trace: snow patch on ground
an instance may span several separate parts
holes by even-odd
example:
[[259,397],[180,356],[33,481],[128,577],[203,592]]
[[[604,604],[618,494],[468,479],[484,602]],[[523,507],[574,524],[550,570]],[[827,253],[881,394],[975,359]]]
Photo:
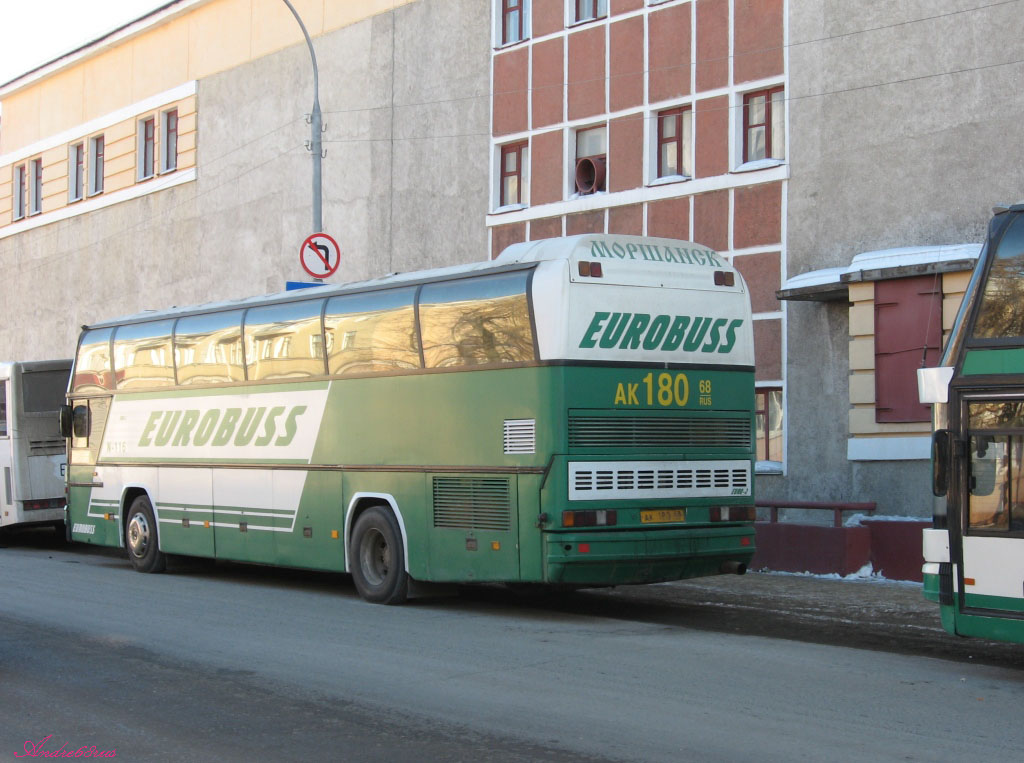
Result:
[[787,572],[770,570],[766,569],[758,571],[763,574],[782,576],[806,577],[824,580],[829,580],[882,583],[892,585],[908,586],[921,588],[923,584],[920,582],[900,580],[891,580],[885,577],[879,572],[874,572],[872,563],[868,562],[862,568],[845,576],[835,573]]

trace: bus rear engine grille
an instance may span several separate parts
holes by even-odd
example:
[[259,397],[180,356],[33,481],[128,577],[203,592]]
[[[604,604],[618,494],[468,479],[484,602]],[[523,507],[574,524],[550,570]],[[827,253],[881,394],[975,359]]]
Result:
[[29,454],[33,456],[40,455],[57,455],[65,453],[65,442],[63,438],[54,438],[34,439],[29,441]]
[[751,481],[750,462],[741,460],[727,461],[713,461],[595,462],[569,462],[569,499],[580,501],[640,498],[673,498],[747,496],[751,495]]
[[623,417],[569,416],[569,448],[574,449],[615,448],[639,449],[652,448],[735,448],[747,450],[751,449],[751,421],[746,418]]
[[511,493],[509,480],[505,478],[435,477],[433,483],[434,527],[505,531],[510,531],[511,503]]

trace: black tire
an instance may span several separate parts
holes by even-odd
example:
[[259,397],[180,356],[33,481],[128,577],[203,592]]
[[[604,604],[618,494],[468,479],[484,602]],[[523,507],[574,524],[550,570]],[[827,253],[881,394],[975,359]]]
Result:
[[408,575],[404,566],[404,549],[398,524],[390,510],[382,506],[373,506],[360,515],[354,525],[349,549],[351,574],[358,593],[366,602],[386,604],[398,604],[404,602],[408,595]]
[[157,525],[151,503],[147,496],[141,495],[134,499],[129,510],[125,530],[125,543],[131,564],[137,572],[150,573],[163,572],[166,568],[166,557],[159,549]]

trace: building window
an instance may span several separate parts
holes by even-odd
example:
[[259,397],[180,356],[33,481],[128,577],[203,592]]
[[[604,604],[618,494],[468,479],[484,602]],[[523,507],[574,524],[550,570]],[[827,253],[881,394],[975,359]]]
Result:
[[27,189],[26,165],[22,164],[15,167],[13,173],[14,195],[13,219],[18,220],[26,217]]
[[767,159],[785,160],[785,106],[784,89],[780,87],[744,94],[743,105],[743,163]]
[[782,462],[783,424],[782,388],[775,388],[764,387],[756,389],[755,396],[756,462]]
[[658,133],[657,137],[658,155],[658,178],[678,176],[691,177],[693,164],[692,157],[692,110],[688,107],[665,110],[658,113]]
[[576,131],[575,192],[584,195],[605,190],[607,145],[606,126]]
[[41,213],[42,209],[42,158],[37,158],[30,161],[29,188],[29,215],[36,215]]
[[575,4],[575,22],[583,22],[605,17],[607,14],[607,0],[574,0]]
[[163,113],[163,118],[161,130],[161,173],[167,173],[175,170],[177,166],[178,114],[177,108]]
[[919,402],[916,371],[919,367],[937,365],[941,351],[942,331],[942,296],[940,282],[933,274],[876,282],[874,295],[875,341],[875,420],[879,423],[931,422],[931,407]]
[[501,0],[501,44],[506,45],[525,40],[525,28],[526,0]]
[[102,193],[104,189],[104,136],[100,135],[89,139],[89,150],[88,165],[89,183],[88,194],[91,195]]
[[69,202],[74,202],[82,199],[84,195],[84,167],[85,163],[84,146],[83,142],[69,146],[68,164],[69,194]]
[[155,120],[153,116],[139,121],[138,126],[138,139],[137,162],[138,167],[137,180],[143,180],[153,177],[154,173],[155,139]]
[[513,144],[502,146],[500,150],[500,162],[501,166],[499,203],[500,207],[523,204],[523,169],[527,154],[527,142],[521,142]]

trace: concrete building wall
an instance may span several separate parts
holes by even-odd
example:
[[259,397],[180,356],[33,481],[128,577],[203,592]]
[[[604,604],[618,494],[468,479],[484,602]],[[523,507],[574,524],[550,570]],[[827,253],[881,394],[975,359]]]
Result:
[[[303,144],[311,135],[302,115],[310,111],[312,96],[309,53],[301,43],[198,79],[196,84],[197,128],[196,179],[191,182],[0,238],[0,268],[7,286],[0,324],[0,355],[19,360],[72,355],[81,324],[139,311],[283,290],[286,280],[309,280],[299,266],[298,247],[311,230],[311,158]],[[488,95],[490,8],[473,0],[418,0],[314,38],[320,70],[320,100],[326,125],[323,167],[324,227],[342,247],[341,269],[330,281],[358,280],[387,273],[487,259],[489,251],[484,219],[487,211],[489,124]]]
[[[992,204],[1024,198],[1020,169],[1024,159],[1024,103],[1018,95],[1024,64],[1019,63],[1019,8],[1003,4],[975,9],[978,4],[964,0],[939,0],[935,2],[849,3],[837,0],[789,3],[789,36],[791,176],[788,188],[787,275],[846,265],[860,252],[897,247],[982,241]],[[847,303],[792,302],[788,311],[786,476],[760,478],[759,490],[762,496],[825,500],[875,500],[881,513],[927,515],[931,510],[926,460],[854,461],[847,460],[850,407],[850,320]]]

